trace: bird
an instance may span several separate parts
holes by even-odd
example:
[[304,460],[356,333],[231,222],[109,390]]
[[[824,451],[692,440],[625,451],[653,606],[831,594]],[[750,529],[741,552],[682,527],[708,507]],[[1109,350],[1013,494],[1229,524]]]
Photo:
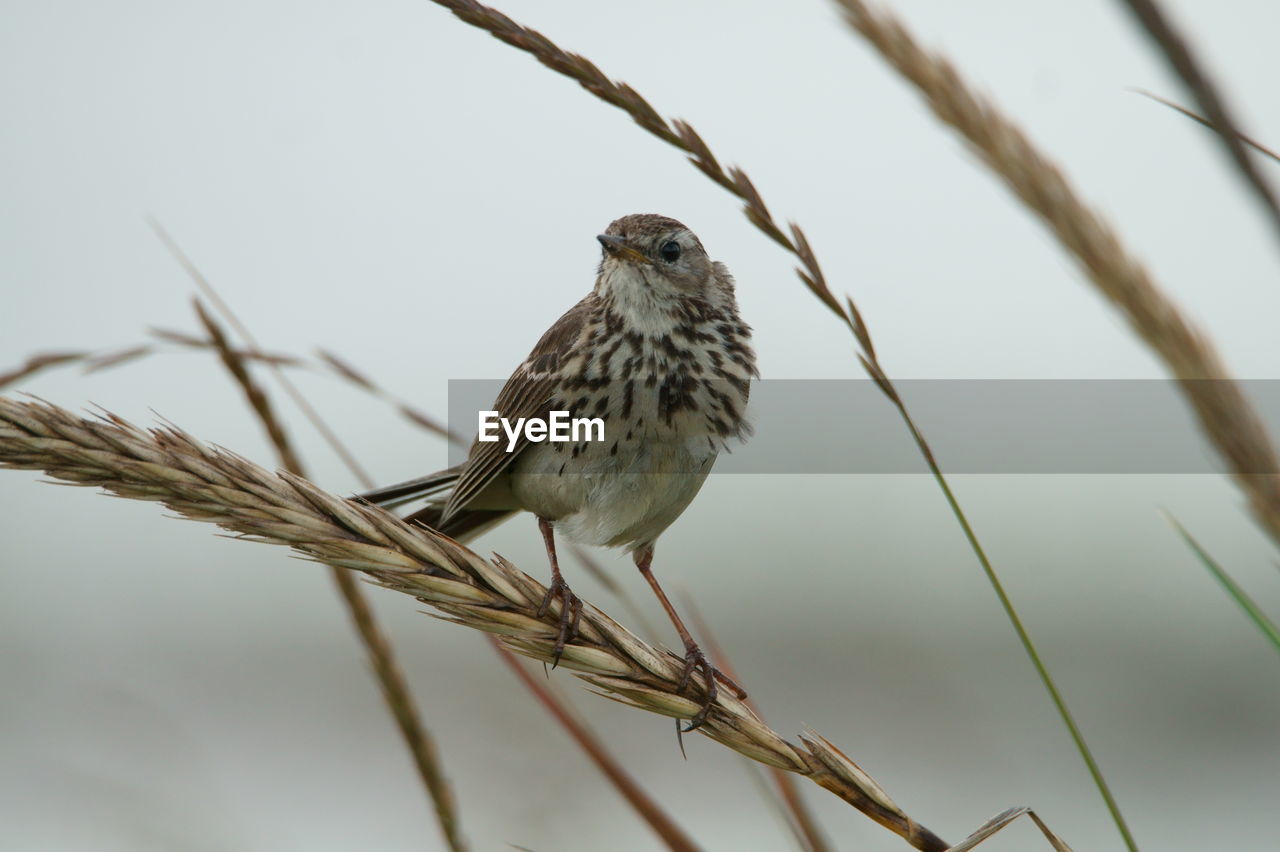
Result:
[[703,676],[705,700],[685,731],[702,725],[716,700],[719,680],[742,699],[747,694],[708,660],[657,581],[652,569],[656,539],[681,515],[701,489],[719,453],[750,436],[747,408],[751,381],[759,377],[749,326],[739,317],[734,280],[725,264],[711,260],[698,237],[678,220],[655,214],[635,214],[616,219],[598,237],[600,260],[593,289],[550,327],[500,390],[492,409],[508,424],[568,411],[575,418],[599,418],[604,428],[566,441],[540,440],[527,429],[496,441],[479,431],[464,462],[449,469],[358,495],[370,503],[391,508],[426,498],[426,505],[404,517],[465,543],[523,510],[535,515],[550,564],[551,580],[537,613],[541,618],[556,599],[561,607],[553,661],[576,636],[583,605],[563,577],[556,553],[556,536],[584,545],[627,548],[673,624],[686,650],[679,691],[685,692],[696,672]]

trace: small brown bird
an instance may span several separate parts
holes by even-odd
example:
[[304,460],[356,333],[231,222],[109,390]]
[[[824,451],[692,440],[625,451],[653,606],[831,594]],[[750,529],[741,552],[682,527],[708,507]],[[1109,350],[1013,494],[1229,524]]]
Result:
[[526,430],[510,440],[475,440],[465,463],[429,476],[366,493],[363,499],[391,507],[424,497],[431,501],[405,518],[464,541],[523,509],[536,515],[550,561],[552,580],[538,614],[544,614],[555,598],[562,604],[555,656],[575,637],[582,606],[561,575],[555,548],[555,531],[572,541],[599,546],[628,548],[678,631],[686,652],[681,688],[701,669],[706,685],[706,701],[688,728],[700,726],[717,695],[717,678],[745,698],[739,687],[711,666],[651,572],[655,541],[697,495],[721,448],[750,431],[745,418],[750,380],[758,375],[748,327],[738,315],[732,278],[724,264],[711,261],[698,238],[678,221],[649,213],[618,218],[597,238],[603,250],[594,290],[553,324],[502,388],[492,408],[510,424],[564,410],[575,418],[601,418],[603,440],[535,441]]

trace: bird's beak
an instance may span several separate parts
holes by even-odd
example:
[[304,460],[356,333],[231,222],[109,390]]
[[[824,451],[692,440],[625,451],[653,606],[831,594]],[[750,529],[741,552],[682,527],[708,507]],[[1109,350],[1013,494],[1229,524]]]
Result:
[[642,253],[629,245],[624,238],[611,235],[602,234],[597,236],[597,240],[612,257],[622,260],[627,260],[638,264],[651,265],[650,259]]

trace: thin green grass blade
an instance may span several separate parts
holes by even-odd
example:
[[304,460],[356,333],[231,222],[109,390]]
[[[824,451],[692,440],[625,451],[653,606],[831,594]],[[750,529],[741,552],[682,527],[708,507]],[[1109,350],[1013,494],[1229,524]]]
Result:
[[1174,516],[1166,512],[1166,518],[1202,563],[1235,601],[1263,635],[1280,651],[1280,629],[1261,609],[1258,605],[1209,553],[1200,544]]

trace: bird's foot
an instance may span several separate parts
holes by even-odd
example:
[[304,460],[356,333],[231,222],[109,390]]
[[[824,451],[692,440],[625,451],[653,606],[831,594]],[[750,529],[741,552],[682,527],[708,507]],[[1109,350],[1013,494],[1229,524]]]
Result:
[[748,695],[738,684],[725,674],[711,665],[705,654],[695,642],[687,641],[685,648],[685,658],[681,677],[677,686],[677,691],[683,693],[691,683],[695,671],[701,671],[705,685],[705,698],[699,711],[689,721],[683,732],[693,731],[705,723],[711,708],[715,703],[719,694],[718,681],[722,683],[742,701]]
[[567,643],[577,639],[582,611],[582,602],[571,590],[567,583],[557,574],[552,580],[538,608],[536,615],[541,618],[548,612],[552,601],[558,599],[561,605],[558,631],[552,654],[553,658],[552,668],[557,666]]

